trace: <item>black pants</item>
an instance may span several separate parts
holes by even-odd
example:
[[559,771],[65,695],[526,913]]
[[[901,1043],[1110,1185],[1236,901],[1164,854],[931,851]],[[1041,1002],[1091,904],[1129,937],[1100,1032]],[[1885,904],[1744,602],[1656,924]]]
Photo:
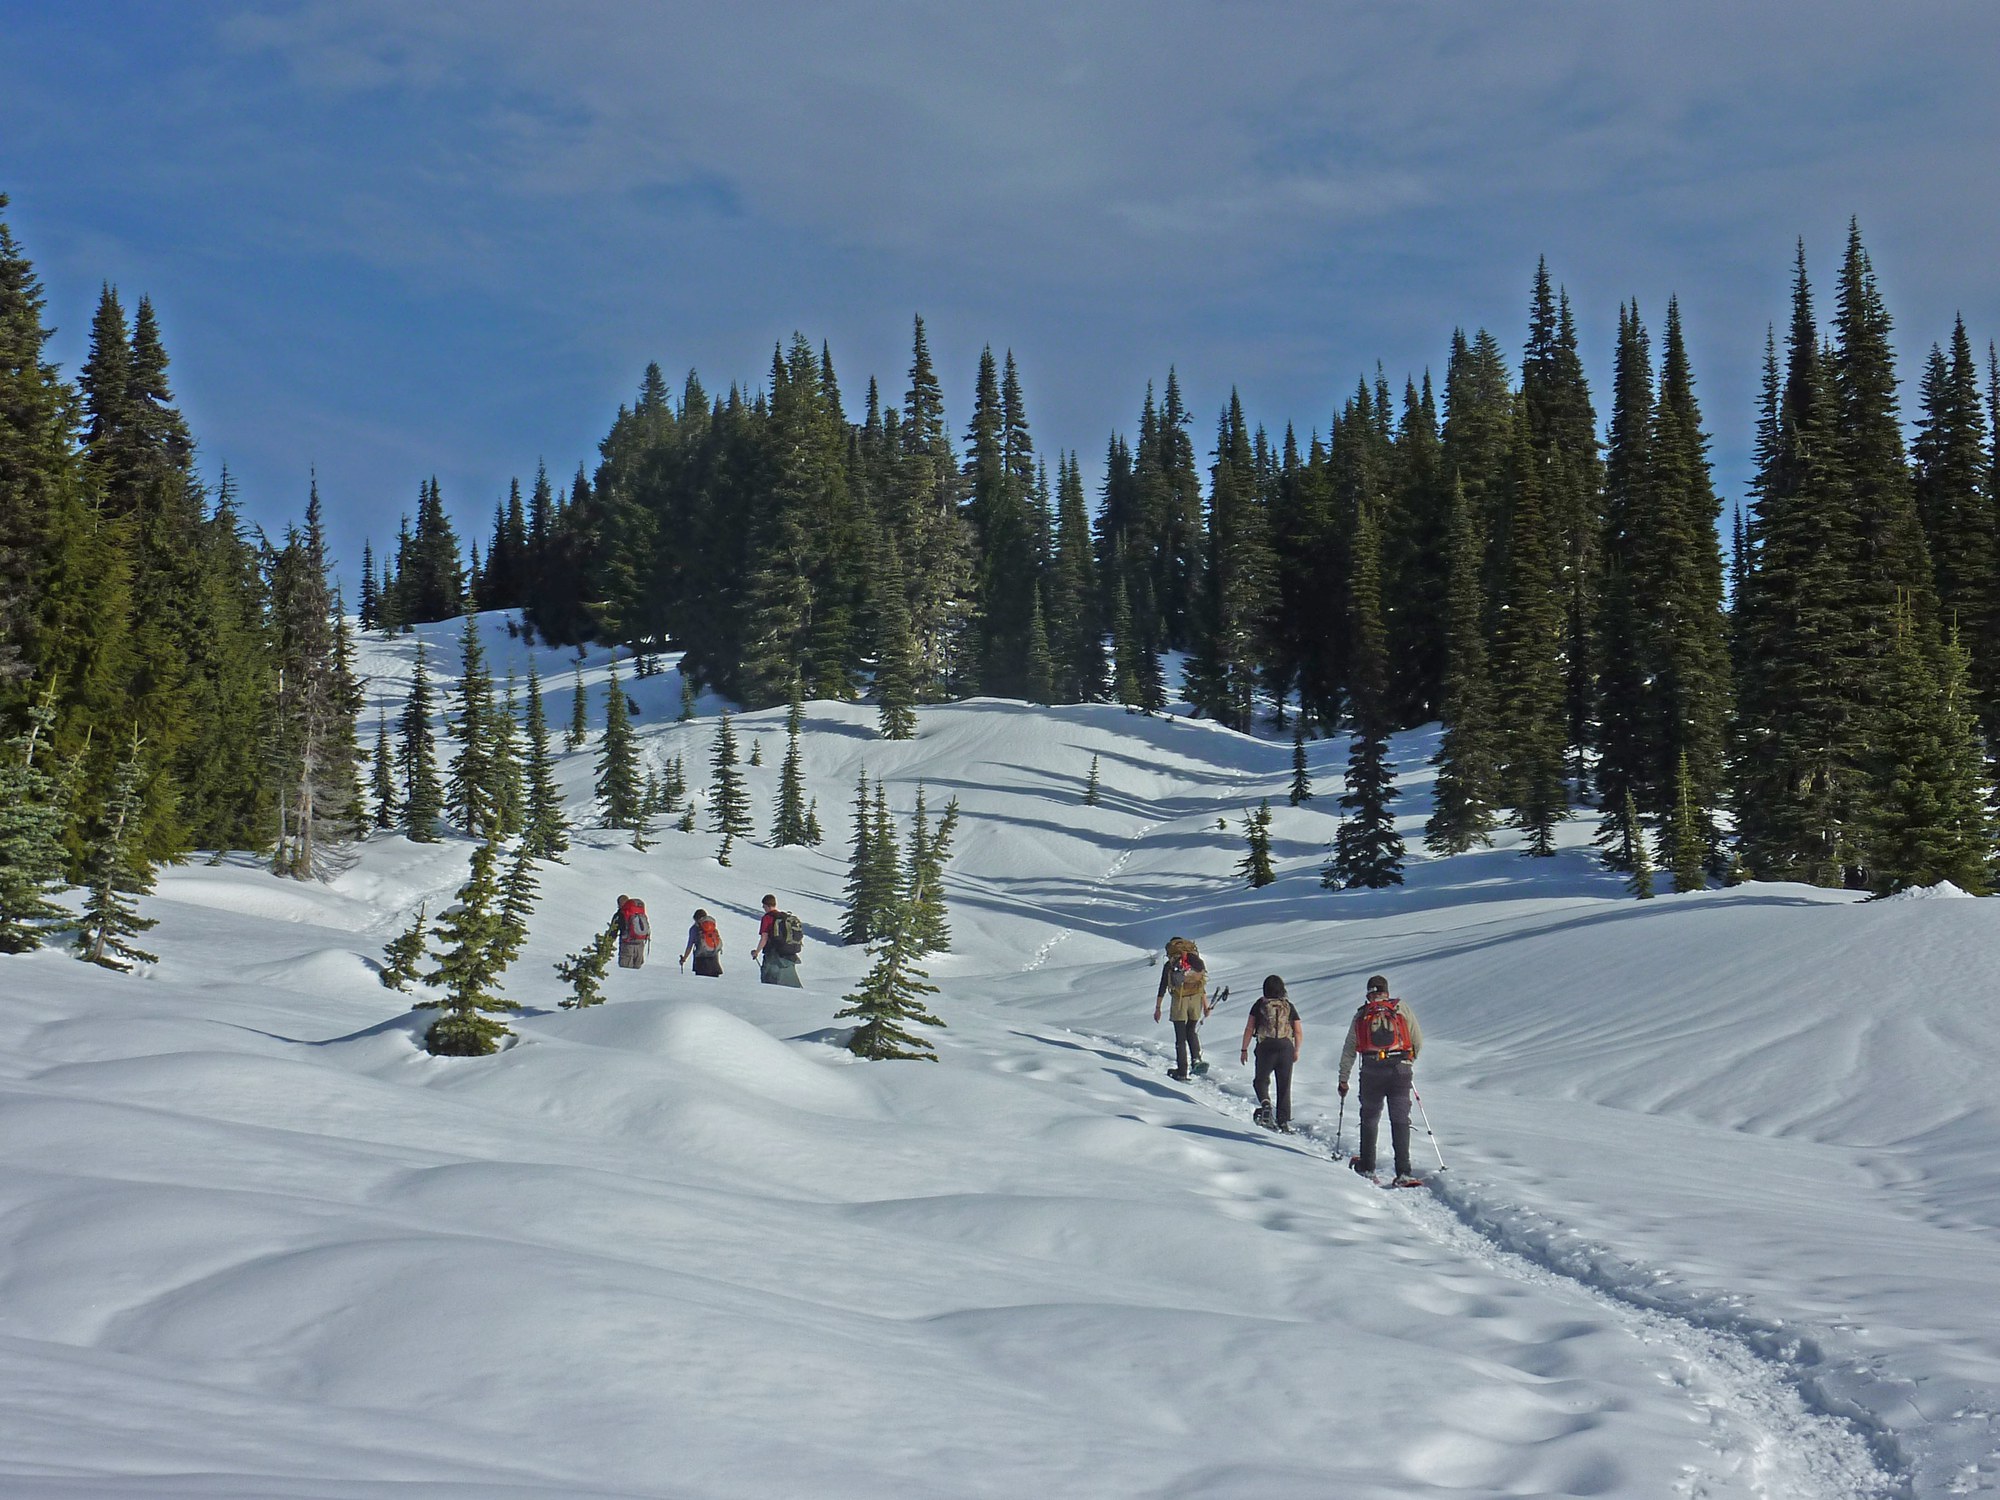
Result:
[[1274,1074],[1276,1082],[1276,1106],[1273,1123],[1280,1125],[1288,1124],[1291,1117],[1291,1081],[1297,1053],[1296,1043],[1288,1038],[1267,1038],[1256,1041],[1254,1087],[1260,1104],[1270,1104],[1268,1088]]
[[1176,1019],[1173,1023],[1175,1034],[1177,1071],[1187,1073],[1191,1063],[1203,1060],[1198,1038],[1198,1020],[1181,1021]]
[[1383,1062],[1363,1061],[1360,1071],[1360,1145],[1356,1160],[1363,1171],[1373,1172],[1375,1166],[1378,1125],[1385,1102],[1388,1106],[1396,1174],[1403,1176],[1413,1175],[1410,1158],[1410,1124],[1413,1069],[1408,1062]]
[[697,951],[693,956],[693,970],[696,975],[708,977],[720,977],[723,973],[719,954],[708,954]]

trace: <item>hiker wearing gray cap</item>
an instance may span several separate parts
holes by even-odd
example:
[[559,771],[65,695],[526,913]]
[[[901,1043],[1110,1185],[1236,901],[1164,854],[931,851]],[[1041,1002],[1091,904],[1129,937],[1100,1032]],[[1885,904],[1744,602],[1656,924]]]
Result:
[[1418,1185],[1410,1160],[1410,1120],[1413,1066],[1422,1048],[1422,1034],[1414,1015],[1403,1001],[1391,997],[1387,977],[1377,974],[1366,981],[1366,999],[1354,1016],[1340,1058],[1338,1092],[1344,1099],[1355,1060],[1361,1058],[1360,1147],[1349,1163],[1356,1172],[1373,1177],[1379,1122],[1385,1103],[1389,1112],[1397,1186]]

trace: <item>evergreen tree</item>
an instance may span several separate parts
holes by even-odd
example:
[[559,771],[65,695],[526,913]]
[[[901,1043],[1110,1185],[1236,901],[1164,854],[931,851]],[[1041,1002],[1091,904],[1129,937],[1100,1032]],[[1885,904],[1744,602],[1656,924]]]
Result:
[[912,955],[918,957],[950,950],[951,934],[943,876],[949,860],[959,818],[959,805],[955,796],[949,801],[935,828],[927,830],[924,790],[920,784],[917,810],[902,893],[910,908],[910,939]]
[[853,819],[853,849],[846,889],[847,907],[842,930],[843,944],[867,943],[874,932],[876,915],[882,896],[875,877],[880,862],[873,853],[873,825],[866,769],[858,774]]
[[409,925],[385,946],[383,963],[378,970],[378,978],[384,987],[408,993],[412,980],[418,977],[416,967],[426,955],[428,941],[425,904],[420,904]]
[[524,832],[527,807],[527,786],[523,763],[518,697],[514,675],[510,670],[504,700],[488,718],[490,760],[494,766],[497,821],[502,837],[511,838]]
[[685,659],[681,675],[680,705],[677,722],[691,722],[696,716],[696,689],[692,678],[685,669]]
[[901,859],[894,824],[889,810],[884,783],[879,780],[874,785],[873,825],[869,839],[870,871],[870,888],[876,893],[871,920],[870,939],[883,937],[892,916],[899,888]]
[[942,394],[928,350],[923,320],[915,319],[913,355],[898,437],[899,451],[894,472],[895,510],[906,540],[898,539],[908,571],[910,624],[921,701],[936,701],[966,678],[975,578],[971,529],[960,510],[960,476],[947,427]]
[[774,848],[807,844],[801,741],[803,711],[799,684],[795,678],[791,702],[786,721],[787,749],[781,767],[772,841]]
[[502,836],[499,800],[499,771],[495,762],[492,723],[495,716],[492,688],[479,635],[478,616],[466,614],[461,628],[461,671],[456,695],[457,717],[455,732],[460,745],[451,762],[445,788],[446,808],[460,829],[483,842]]
[[390,742],[385,718],[379,718],[377,743],[372,757],[371,789],[373,794],[373,826],[384,831],[399,827],[400,813],[395,783],[394,753]]
[[1709,834],[1696,799],[1687,754],[1683,750],[1677,770],[1675,807],[1665,831],[1665,843],[1676,894],[1706,889],[1706,866],[1709,856]]
[[737,745],[729,714],[724,713],[719,720],[711,759],[712,777],[710,804],[711,831],[722,835],[723,841],[718,856],[719,862],[726,865],[731,846],[736,838],[749,836],[753,828],[747,795],[740,772]]
[[885,739],[906,740],[914,736],[916,719],[913,706],[917,698],[916,642],[912,634],[905,576],[900,554],[892,536],[883,545],[875,583],[877,600],[874,632],[876,663],[873,690],[879,709],[879,730]]
[[106,806],[85,860],[82,883],[86,896],[76,927],[76,953],[79,958],[123,973],[136,962],[156,963],[158,958],[129,944],[130,938],[157,925],[155,920],[137,915],[136,897],[150,893],[154,883],[153,865],[139,843],[139,821],[143,811],[144,741],[135,731],[128,751],[121,760],[110,803]]
[[1992,647],[1996,585],[1996,517],[1988,448],[1988,425],[1970,342],[1961,317],[1954,325],[1949,356],[1933,347],[1922,386],[1922,411],[1912,449],[1915,499],[1933,560],[1942,622],[1982,648],[1971,653],[1972,681],[1989,745],[2000,741],[2000,653]]
[[1802,248],[1798,256],[1787,364],[1782,382],[1771,381],[1760,426],[1756,513],[1751,528],[1750,565],[1739,610],[1742,671],[1734,795],[1743,862],[1758,878],[1795,880],[1838,887],[1859,876],[1870,736],[1868,696],[1877,635],[1888,619],[1872,610],[1858,577],[1864,550],[1839,434],[1841,416],[1832,383],[1830,357],[1821,347]]
[[911,1032],[910,1026],[942,1027],[944,1023],[928,1009],[923,997],[938,991],[927,983],[925,971],[916,966],[909,936],[913,900],[892,896],[883,917],[885,932],[868,948],[872,963],[858,990],[846,997],[848,1004],[836,1014],[835,1020],[856,1019],[860,1022],[849,1040],[848,1049],[859,1057],[881,1060],[896,1059],[935,1060],[935,1049],[929,1041]]
[[1624,795],[1621,811],[1621,840],[1626,852],[1626,865],[1630,871],[1629,884],[1635,897],[1642,900],[1653,898],[1653,866],[1643,822],[1632,793],[1628,790]]
[[539,894],[539,882],[534,871],[534,861],[524,844],[515,850],[500,888],[498,956],[503,969],[517,959],[528,935],[528,924]]
[[644,820],[642,788],[636,744],[630,726],[626,700],[614,661],[609,668],[605,729],[597,761],[596,797],[604,827],[640,831]]
[[1340,801],[1344,815],[1336,836],[1333,857],[1321,875],[1323,886],[1377,888],[1403,884],[1401,869],[1404,847],[1388,805],[1397,797],[1388,761],[1386,633],[1381,618],[1379,533],[1372,509],[1364,504],[1358,516],[1353,545],[1354,568],[1350,604],[1353,673],[1349,691],[1354,723],[1344,793]]
[[1083,800],[1086,805],[1095,806],[1100,803],[1100,775],[1099,756],[1094,753],[1092,758],[1084,792]]
[[381,623],[380,594],[376,576],[371,544],[364,542],[358,598],[358,622],[363,632],[378,629]]
[[1454,484],[1451,527],[1452,542],[1446,638],[1446,663],[1441,702],[1444,729],[1432,763],[1436,768],[1433,812],[1424,830],[1427,850],[1443,856],[1490,845],[1497,776],[1497,761],[1480,588],[1482,555],[1475,517],[1462,485]]
[[437,962],[425,980],[444,989],[439,1015],[426,1032],[426,1047],[433,1056],[476,1056],[492,1054],[511,1030],[488,1013],[518,1010],[518,1004],[499,995],[497,982],[506,965],[501,917],[496,907],[501,895],[494,875],[499,849],[489,841],[474,849],[467,880],[458,890],[456,904],[445,912],[436,925]]
[[1246,815],[1245,824],[1247,852],[1236,868],[1254,890],[1274,883],[1276,878],[1271,859],[1270,828],[1272,818],[1269,799],[1265,798],[1256,813]]
[[598,932],[588,947],[565,957],[554,965],[558,978],[571,989],[571,997],[559,1002],[560,1008],[575,1009],[603,1003],[603,984],[616,953],[619,937],[616,922]]
[[574,670],[574,674],[571,718],[564,739],[564,749],[572,754],[583,745],[588,737],[587,697],[579,661]]
[[1024,695],[1031,703],[1048,704],[1055,698],[1055,662],[1049,646],[1046,618],[1038,596],[1032,607],[1027,633],[1027,663],[1024,681]]
[[1289,793],[1290,806],[1299,806],[1312,797],[1310,772],[1306,746],[1305,726],[1302,718],[1295,724],[1292,757],[1292,777]]
[[817,803],[814,797],[808,804],[805,822],[805,843],[810,847],[818,847],[823,841],[823,831],[817,815]]
[[1049,631],[1058,682],[1059,701],[1095,701],[1104,692],[1104,651],[1097,607],[1089,521],[1080,466],[1073,452],[1060,463],[1055,545],[1049,580]]
[[409,694],[400,720],[400,742],[396,763],[402,778],[402,825],[407,836],[417,842],[436,842],[436,825],[442,813],[443,793],[437,776],[435,744],[431,720],[429,681],[425,669],[423,643],[418,641]]
[[559,860],[569,847],[569,825],[554,774],[554,763],[538,675],[531,662],[528,689],[526,795],[521,847],[537,860]]
[[44,937],[67,923],[69,914],[49,898],[63,887],[64,850],[61,838],[65,815],[62,785],[35,763],[54,718],[52,691],[30,711],[30,728],[9,742],[0,756],[0,953],[22,953],[39,947]]
[[1535,450],[1527,406],[1520,405],[1516,425],[1506,607],[1500,638],[1500,718],[1504,781],[1516,824],[1528,833],[1528,854],[1544,857],[1554,854],[1554,827],[1569,811],[1566,752],[1569,739],[1564,667],[1565,591],[1561,581],[1560,534],[1544,503],[1542,458]]
[[1865,845],[1869,884],[1879,894],[1948,881],[1975,895],[1986,893],[1994,840],[1987,781],[1968,687],[1965,654],[1953,639],[1930,660],[1922,645],[1923,630],[1907,606],[1900,613],[1888,661],[1887,696],[1880,709],[1871,765],[1874,793],[1868,811]]

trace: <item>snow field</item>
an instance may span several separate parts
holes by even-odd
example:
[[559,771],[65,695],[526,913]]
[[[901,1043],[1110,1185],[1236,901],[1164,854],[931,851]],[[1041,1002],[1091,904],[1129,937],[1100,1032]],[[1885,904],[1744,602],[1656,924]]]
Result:
[[[0,1491],[52,1495],[1246,1496],[1567,1495],[1830,1497],[1977,1492],[1995,1485],[1996,1094],[1991,901],[1875,903],[1775,886],[1631,903],[1578,846],[1533,865],[1508,848],[1410,866],[1404,891],[1331,894],[1317,886],[1345,745],[1314,746],[1315,801],[1284,806],[1290,746],[1102,707],[1041,710],[978,700],[923,712],[918,740],[884,745],[865,706],[809,704],[804,753],[827,845],[783,852],[658,829],[651,851],[587,828],[544,884],[527,952],[508,977],[519,1041],[494,1059],[436,1060],[372,963],[418,902],[448,903],[470,846],[377,839],[332,887],[294,886],[237,862],[168,872],[151,907],[160,966],[124,979],[49,953],[0,963]],[[940,1064],[860,1065],[838,1048],[832,1015],[866,958],[835,946],[854,775],[865,766],[906,824],[918,780],[965,809],[950,877],[954,952],[937,957]],[[1328,1161],[1339,1029],[1377,968],[1418,1008],[1429,1043],[1418,1080],[1451,1166],[1435,1194],[1379,1192]],[[1308,1026],[1289,1141],[1254,1129],[1234,1040],[1264,972],[1284,973]],[[1172,933],[1195,937],[1233,999],[1205,1027],[1210,1080],[1183,1088],[1163,1078],[1172,1038],[1150,1020],[1155,954]],[[657,936],[647,969],[613,973],[609,1006],[562,1013],[550,964],[600,927],[621,889],[646,898]],[[718,704],[678,725],[679,678],[621,672],[650,765],[681,755],[702,789]],[[757,986],[747,954],[764,889],[806,920],[805,992]],[[782,710],[737,719],[757,822],[767,828],[785,736]],[[1280,883],[1255,893],[1237,884],[1242,812],[1272,795]],[[722,919],[726,977],[698,982],[672,966],[695,904]],[[1399,738],[1404,836],[1418,847],[1431,736]],[[361,664],[384,706],[400,703],[413,645],[368,641]],[[569,655],[537,651],[551,726],[569,720]],[[587,816],[595,741],[561,768],[573,812]],[[494,672],[526,669],[526,647],[485,622]],[[426,627],[431,667],[449,680],[457,628]],[[604,655],[584,669],[600,722]],[[1080,803],[1094,752],[1103,805]]]

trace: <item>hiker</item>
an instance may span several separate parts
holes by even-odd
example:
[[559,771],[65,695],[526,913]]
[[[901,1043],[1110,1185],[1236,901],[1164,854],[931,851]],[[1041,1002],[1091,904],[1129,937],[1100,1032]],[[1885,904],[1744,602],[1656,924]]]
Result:
[[650,927],[643,900],[620,893],[613,922],[618,934],[618,965],[622,968],[637,969],[643,966],[650,949]]
[[720,957],[722,947],[718,926],[704,909],[696,909],[688,934],[687,944],[679,960],[684,970],[690,955],[694,957],[694,973],[700,976],[720,977],[722,973]]
[[796,916],[779,910],[775,895],[767,894],[762,897],[763,914],[760,920],[757,942],[751,951],[751,958],[760,960],[760,983],[802,987],[797,970],[797,963],[802,947],[803,927]]
[[1338,1091],[1343,1099],[1348,1092],[1350,1074],[1357,1055],[1361,1058],[1360,1147],[1349,1163],[1356,1172],[1370,1176],[1374,1174],[1378,1126],[1385,1101],[1389,1112],[1397,1187],[1420,1185],[1410,1162],[1410,1119],[1413,1065],[1421,1051],[1422,1033],[1414,1015],[1403,1001],[1391,997],[1387,977],[1377,974],[1366,980],[1366,1000],[1355,1013],[1340,1059]]
[[1166,946],[1167,957],[1156,993],[1155,1024],[1161,1019],[1162,1000],[1172,989],[1171,1017],[1175,1032],[1176,1066],[1167,1075],[1174,1080],[1186,1081],[1192,1072],[1206,1073],[1208,1065],[1202,1056],[1198,1036],[1198,1025],[1212,1009],[1206,997],[1206,968],[1194,942],[1174,936]]
[[[1303,1024],[1281,977],[1273,973],[1264,979],[1261,998],[1253,1004],[1243,1032],[1240,1061],[1247,1062],[1253,1040],[1256,1050],[1254,1085],[1257,1101],[1256,1122],[1283,1133],[1291,1133],[1291,1080],[1303,1043]],[[1276,1105],[1274,1113],[1268,1088],[1274,1074],[1276,1082]]]

